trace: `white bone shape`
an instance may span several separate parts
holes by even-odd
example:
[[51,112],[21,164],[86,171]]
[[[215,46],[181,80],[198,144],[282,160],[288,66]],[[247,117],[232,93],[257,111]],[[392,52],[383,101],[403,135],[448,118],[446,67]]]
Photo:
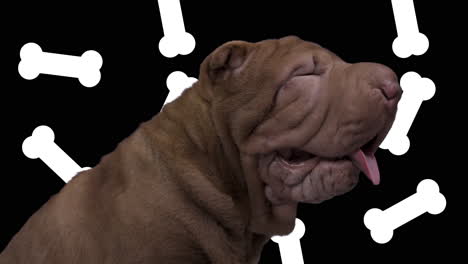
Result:
[[395,39],[392,46],[393,51],[395,55],[401,58],[406,58],[412,55],[422,55],[429,49],[429,40],[425,35],[419,32],[413,0],[392,0],[392,4],[396,27],[398,36]]
[[89,50],[83,53],[81,57],[54,53],[43,52],[39,45],[35,43],[27,43],[21,48],[20,53],[21,60],[18,66],[19,73],[23,78],[28,80],[35,79],[40,73],[68,77],[78,78],[81,84],[86,87],[93,87],[97,85],[101,78],[100,67],[101,69],[103,61],[100,54],[93,50]]
[[300,219],[296,218],[295,223],[295,227],[293,231],[289,234],[284,236],[274,236],[270,239],[279,245],[280,253],[283,264],[304,264],[300,240],[305,233],[305,225]]
[[177,55],[187,55],[193,51],[196,43],[194,38],[191,34],[186,32],[180,3],[180,0],[158,0],[158,2],[164,34],[163,38],[159,41],[159,49],[162,55],[169,58],[175,57]]
[[446,208],[446,199],[439,191],[439,187],[437,183],[430,179],[425,179],[418,184],[416,193],[403,200],[384,211],[376,208],[368,210],[364,216],[364,224],[371,232],[371,236],[375,242],[382,244],[389,242],[393,236],[393,231],[397,228],[421,215],[426,212],[435,215],[440,213]]
[[31,159],[39,158],[60,177],[63,181],[67,182],[78,173],[91,168],[88,167],[82,168],[67,155],[60,147],[55,144],[54,140],[55,136],[53,130],[47,126],[42,125],[37,127],[33,132],[32,135],[24,140],[22,145],[22,149],[25,156]]
[[434,95],[436,90],[435,84],[428,78],[421,78],[421,76],[415,72],[407,72],[402,77],[400,81],[400,85],[403,91],[402,97],[398,105],[397,113],[392,127],[384,140],[380,146],[383,149],[389,149],[392,154],[397,155],[401,155],[406,153],[410,146],[410,141],[407,135],[423,101],[431,99]]
[[193,77],[189,77],[184,73],[180,71],[175,71],[170,74],[167,78],[166,84],[168,89],[169,89],[169,93],[163,105],[164,105],[171,102],[181,95],[184,90],[190,88],[194,83],[198,81],[197,79]]

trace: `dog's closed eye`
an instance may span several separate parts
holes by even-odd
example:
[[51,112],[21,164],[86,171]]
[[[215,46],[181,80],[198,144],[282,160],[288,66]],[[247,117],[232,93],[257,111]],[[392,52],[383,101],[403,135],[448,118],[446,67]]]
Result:
[[297,77],[301,76],[320,75],[324,73],[326,69],[322,65],[315,60],[311,60],[310,62],[304,63],[298,66],[294,72],[292,76]]
[[[293,75],[294,77],[303,76],[312,75],[316,75],[317,73],[315,71],[315,67],[310,65],[303,65],[302,67],[301,65]],[[313,64],[312,62],[311,64]]]

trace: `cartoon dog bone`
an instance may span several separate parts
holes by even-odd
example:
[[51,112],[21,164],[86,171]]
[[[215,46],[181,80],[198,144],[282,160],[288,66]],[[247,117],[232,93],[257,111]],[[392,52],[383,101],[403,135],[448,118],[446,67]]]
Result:
[[169,89],[169,93],[163,105],[169,103],[177,98],[186,89],[191,87],[194,83],[198,81],[197,79],[193,77],[189,77],[184,73],[180,71],[173,71],[167,78],[166,84],[168,89]]
[[397,29],[397,36],[392,44],[392,48],[395,55],[401,58],[406,58],[412,55],[422,55],[429,49],[429,40],[425,35],[419,32],[413,0],[392,0],[392,4],[396,27]]
[[439,192],[439,188],[436,182],[430,179],[425,179],[418,184],[416,193],[394,205],[386,210],[385,211],[375,208],[368,210],[364,216],[364,224],[371,232],[371,236],[375,242],[382,244],[386,243],[391,240],[393,234],[393,230],[421,215],[426,212],[435,215],[440,213],[445,209],[446,203],[445,197]]
[[32,135],[24,140],[22,145],[22,149],[25,156],[31,159],[39,158],[61,178],[67,183],[74,176],[79,172],[89,169],[89,167],[82,168],[75,162],[58,146],[54,142],[54,133],[52,129],[47,126],[42,125],[37,127],[33,132]]
[[392,154],[399,155],[406,153],[410,146],[410,142],[407,135],[423,101],[431,99],[434,95],[436,90],[434,82],[428,78],[421,78],[421,76],[415,72],[407,72],[401,77],[400,84],[403,90],[403,95],[398,105],[398,109],[394,123],[388,134],[380,146],[383,149],[389,149]]
[[98,52],[91,50],[84,52],[81,57],[54,53],[43,52],[39,45],[35,43],[27,43],[21,48],[20,53],[21,60],[18,66],[19,74],[25,79],[31,80],[37,77],[40,73],[61,76],[78,78],[81,84],[86,87],[93,87],[99,83],[101,76],[100,69],[102,66],[103,61],[101,56]]
[[158,2],[164,34],[163,38],[159,41],[159,49],[162,55],[169,58],[175,57],[177,54],[186,55],[192,52],[195,47],[195,40],[193,36],[185,31],[183,17],[180,2],[180,0],[158,0]]
[[274,236],[270,239],[279,245],[280,253],[283,264],[304,264],[303,257],[301,247],[300,240],[305,233],[305,225],[300,219],[296,218],[294,230],[290,234],[283,236]]

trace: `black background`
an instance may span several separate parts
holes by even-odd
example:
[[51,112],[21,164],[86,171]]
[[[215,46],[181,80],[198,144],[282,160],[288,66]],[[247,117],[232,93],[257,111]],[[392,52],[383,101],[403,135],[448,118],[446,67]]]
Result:
[[[414,0],[420,29],[429,38],[430,48],[424,55],[401,59],[393,54],[391,46],[396,34],[391,1],[218,1],[214,2],[181,0],[186,30],[196,38],[196,49],[189,55],[166,58],[159,53],[158,44],[163,34],[157,1],[35,1],[27,0],[1,5],[2,23],[2,134],[3,172],[0,178],[1,211],[0,222],[0,251],[30,216],[52,195],[58,192],[65,184],[43,162],[26,158],[21,151],[21,143],[38,125],[47,125],[55,131],[57,144],[81,166],[95,166],[103,155],[110,152],[141,123],[158,113],[167,95],[166,78],[173,71],[180,70],[192,77],[198,77],[199,64],[213,50],[224,42],[237,39],[255,42],[265,39],[296,35],[305,40],[314,41],[336,53],[348,62],[371,61],[388,65],[400,76],[410,70],[433,80],[437,88],[435,96],[423,104],[409,133],[411,144],[410,150],[402,156],[395,156],[385,149],[377,152],[382,178],[381,186],[375,187],[363,179],[352,192],[319,205],[300,204],[298,216],[306,225],[306,233],[301,241],[305,264],[320,261],[374,261],[378,259],[401,261],[409,259],[420,262],[443,258],[447,260],[461,256],[460,247],[467,242],[462,238],[466,228],[458,224],[456,214],[467,206],[455,206],[463,194],[460,181],[463,176],[459,156],[454,151],[462,148],[455,128],[465,120],[462,102],[455,102],[462,96],[463,84],[454,80],[454,69],[462,56],[455,46],[459,41],[461,26],[453,13],[458,8],[445,6],[437,1]],[[419,182],[426,178],[435,179],[447,200],[447,207],[442,214],[434,216],[426,214],[397,229],[392,240],[383,246],[374,242],[362,221],[363,216],[368,209],[375,207],[385,209],[414,193]],[[85,88],[75,79],[44,75],[30,81],[22,79],[18,74],[19,50],[26,42],[36,42],[44,51],[81,56],[84,51],[94,49],[103,56],[102,79],[95,88]],[[261,263],[281,263],[277,245],[270,241],[262,254]]]

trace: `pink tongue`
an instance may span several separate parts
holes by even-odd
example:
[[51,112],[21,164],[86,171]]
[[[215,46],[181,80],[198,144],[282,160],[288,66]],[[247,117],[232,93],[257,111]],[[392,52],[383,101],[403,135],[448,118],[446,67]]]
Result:
[[352,154],[350,156],[351,161],[371,180],[374,185],[378,185],[380,182],[380,173],[379,171],[377,162],[375,157],[374,154],[365,154],[360,148],[359,150]]

